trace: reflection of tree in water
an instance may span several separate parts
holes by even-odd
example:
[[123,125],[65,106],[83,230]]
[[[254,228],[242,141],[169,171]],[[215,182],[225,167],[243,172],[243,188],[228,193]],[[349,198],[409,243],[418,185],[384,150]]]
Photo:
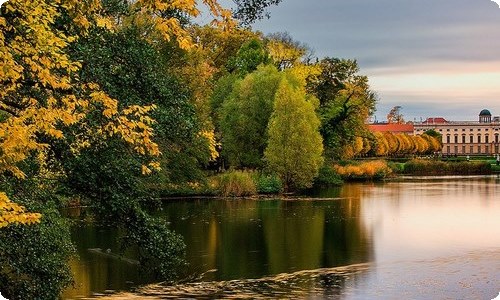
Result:
[[205,275],[202,279],[223,280],[241,278],[256,278],[271,274],[286,273],[302,270],[310,270],[324,267],[341,266],[370,260],[371,245],[361,222],[359,197],[362,190],[358,189],[343,190],[342,195],[349,194],[349,199],[328,201],[234,200],[222,200],[179,202],[168,204],[165,212],[174,229],[185,237],[188,247],[187,251],[192,271],[200,273],[210,270],[216,270]]
[[365,189],[362,185],[345,185],[339,189],[339,196],[340,200],[328,203],[328,209],[325,209],[326,217],[324,236],[325,244],[324,249],[323,264],[326,266],[339,266],[371,261],[373,252],[373,246],[365,225],[362,223],[361,206],[361,202]]

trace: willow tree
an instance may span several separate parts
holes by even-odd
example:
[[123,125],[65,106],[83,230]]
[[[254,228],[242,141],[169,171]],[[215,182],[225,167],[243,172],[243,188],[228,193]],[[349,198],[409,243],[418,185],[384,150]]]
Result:
[[284,77],[280,83],[275,97],[274,108],[268,127],[269,140],[264,153],[265,159],[269,169],[279,175],[285,185],[285,190],[300,188],[306,188],[312,186],[314,178],[318,175],[319,170],[323,163],[323,159],[322,155],[323,149],[322,139],[319,130],[320,122],[315,112],[315,108],[312,101],[307,101],[305,90],[300,88],[295,87]]

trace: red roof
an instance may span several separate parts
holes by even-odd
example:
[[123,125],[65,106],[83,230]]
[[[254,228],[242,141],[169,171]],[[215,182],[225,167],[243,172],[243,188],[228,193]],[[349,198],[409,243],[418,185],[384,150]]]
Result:
[[371,132],[382,132],[403,133],[409,133],[413,134],[414,130],[414,125],[412,124],[399,124],[395,123],[393,124],[385,123],[382,123],[378,124],[369,124],[368,126]]
[[447,123],[447,120],[443,119],[445,118],[440,117],[437,117],[433,118],[428,118],[422,123],[433,124],[442,124]]

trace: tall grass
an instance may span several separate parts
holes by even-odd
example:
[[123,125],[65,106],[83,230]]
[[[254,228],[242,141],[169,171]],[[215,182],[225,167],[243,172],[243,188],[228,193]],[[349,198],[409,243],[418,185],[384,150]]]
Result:
[[244,171],[230,171],[215,177],[215,187],[219,195],[226,197],[234,197],[249,196],[257,194],[257,188],[252,175],[252,172]]
[[470,175],[491,174],[492,172],[491,164],[485,161],[469,161],[449,162],[430,160],[414,159],[406,163],[404,167],[404,174],[421,175]]

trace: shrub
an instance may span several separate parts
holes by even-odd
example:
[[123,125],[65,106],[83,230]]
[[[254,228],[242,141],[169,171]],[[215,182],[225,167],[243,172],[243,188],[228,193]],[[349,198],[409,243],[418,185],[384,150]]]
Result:
[[404,173],[405,164],[404,163],[396,162],[389,161],[388,163],[388,167],[392,170],[393,173],[400,174]]
[[442,161],[428,160],[415,159],[406,163],[404,169],[404,173],[408,174],[419,175],[458,175],[491,174],[492,171],[491,166],[488,162],[482,161],[472,161],[446,162]]
[[359,163],[354,163],[343,166],[339,165],[334,165],[333,167],[336,172],[344,179],[368,179],[383,178],[387,176],[393,172],[388,166],[386,162],[382,160],[374,160],[376,161],[371,161]]
[[9,299],[58,299],[61,292],[73,282],[68,262],[74,251],[71,240],[69,225],[61,216],[53,203],[49,203],[43,206],[33,203],[18,201],[30,209],[35,209],[43,214],[40,224],[30,226],[20,225],[12,225],[0,230],[0,289],[3,295]]
[[341,185],[343,182],[341,177],[332,167],[328,166],[324,166],[320,168],[318,176],[315,180],[314,185],[322,187],[329,186]]
[[256,185],[252,177],[252,173],[247,171],[231,171],[220,175],[216,177],[215,183],[218,194],[225,197],[232,196],[234,197],[256,195],[257,191]]
[[280,178],[276,175],[268,174],[259,174],[255,177],[256,187],[257,185],[257,190],[259,193],[268,194],[278,194],[282,192],[283,188],[282,182]]

